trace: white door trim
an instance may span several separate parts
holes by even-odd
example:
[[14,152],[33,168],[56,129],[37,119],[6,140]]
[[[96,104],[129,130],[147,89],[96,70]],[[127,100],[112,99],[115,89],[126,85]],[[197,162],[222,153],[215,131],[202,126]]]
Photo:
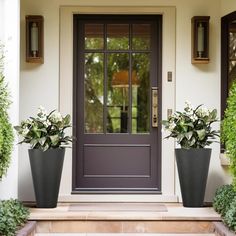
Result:
[[[82,6],[62,6],[60,9],[60,69],[59,106],[61,112],[71,114],[72,116],[72,110],[73,98],[72,94],[73,88],[73,14],[159,14],[163,15],[163,32],[162,39],[163,43],[162,52],[162,119],[167,119],[167,109],[171,109],[175,110],[175,96],[176,48],[176,7],[155,7],[121,6],[117,7],[111,6],[96,6],[92,7]],[[175,172],[174,149],[174,140],[167,140],[162,138],[162,195],[152,194],[83,194],[71,195],[72,171],[72,151],[68,149],[66,153],[59,197],[59,201],[115,201],[131,201],[162,202],[176,202],[178,199],[175,192]],[[172,72],[172,82],[167,82],[167,73],[168,71]],[[162,133],[163,137],[167,136],[164,131]]]

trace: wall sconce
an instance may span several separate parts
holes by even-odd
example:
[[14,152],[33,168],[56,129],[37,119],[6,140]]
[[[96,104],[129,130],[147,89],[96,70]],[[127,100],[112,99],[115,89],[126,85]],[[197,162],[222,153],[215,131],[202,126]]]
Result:
[[26,62],[35,63],[43,63],[44,61],[43,48],[43,16],[35,15],[27,15],[26,18]]
[[192,64],[204,64],[209,63],[209,24],[210,16],[195,16],[191,18],[192,24]]

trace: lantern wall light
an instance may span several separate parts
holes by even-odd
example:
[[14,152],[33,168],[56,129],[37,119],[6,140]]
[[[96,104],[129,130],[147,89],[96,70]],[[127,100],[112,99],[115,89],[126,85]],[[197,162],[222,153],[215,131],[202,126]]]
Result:
[[209,24],[210,16],[195,16],[193,17],[192,18],[192,64],[204,64],[209,63]]
[[44,21],[43,16],[37,15],[27,15],[26,18],[26,62],[35,63],[43,63],[44,61],[44,57],[43,48],[44,44],[43,41],[44,37],[43,32],[43,25]]

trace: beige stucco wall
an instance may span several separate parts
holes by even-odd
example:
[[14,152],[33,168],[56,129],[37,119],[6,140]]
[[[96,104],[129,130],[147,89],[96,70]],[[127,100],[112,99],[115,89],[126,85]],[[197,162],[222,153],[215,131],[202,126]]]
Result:
[[[22,0],[21,3],[21,62],[20,95],[20,118],[24,119],[36,112],[36,108],[42,104],[49,110],[59,107],[59,13],[59,9],[61,5],[82,6],[176,6],[176,18],[173,22],[176,26],[176,51],[172,51],[176,56],[176,80],[175,97],[176,109],[182,109],[185,100],[191,101],[193,105],[204,104],[212,108],[217,108],[220,114],[220,15],[222,14],[221,7],[222,4],[220,0],[200,0],[196,1],[182,0],[120,0],[119,2],[107,0],[93,0],[89,1],[81,0],[55,0],[49,2],[45,0],[38,1]],[[25,63],[25,38],[24,17],[28,14],[36,14],[43,15],[45,20],[45,56],[43,65],[35,65]],[[210,63],[206,65],[191,65],[191,17],[196,15],[208,15],[211,17],[210,22]],[[207,202],[211,200],[217,186],[230,181],[230,179],[225,170],[221,167],[218,156],[220,148],[219,144],[212,144],[213,149],[206,195]],[[19,174],[19,196],[21,200],[33,200],[33,191],[27,152],[27,148],[24,144],[20,149]],[[70,178],[65,173],[70,173],[71,164],[67,163],[64,167],[63,183],[60,194],[70,194]],[[177,178],[175,178],[176,186],[174,190],[174,194],[179,195],[179,190]],[[169,156],[165,158],[171,158],[174,162],[174,156]],[[164,169],[163,172],[168,172],[168,169]],[[219,128],[218,124],[215,128]],[[67,182],[67,187],[64,186]],[[163,80],[167,79],[163,77]]]
[[228,14],[234,11],[236,11],[236,1],[234,0],[221,0],[221,16],[227,15]]

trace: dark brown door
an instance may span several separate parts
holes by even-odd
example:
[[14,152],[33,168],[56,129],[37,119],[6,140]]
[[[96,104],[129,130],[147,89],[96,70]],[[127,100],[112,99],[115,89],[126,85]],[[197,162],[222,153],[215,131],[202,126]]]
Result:
[[73,192],[89,191],[110,192],[161,192],[161,155],[160,134],[161,126],[159,121],[161,106],[161,16],[109,16],[74,15],[74,22],[74,135],[76,139],[73,149]]

